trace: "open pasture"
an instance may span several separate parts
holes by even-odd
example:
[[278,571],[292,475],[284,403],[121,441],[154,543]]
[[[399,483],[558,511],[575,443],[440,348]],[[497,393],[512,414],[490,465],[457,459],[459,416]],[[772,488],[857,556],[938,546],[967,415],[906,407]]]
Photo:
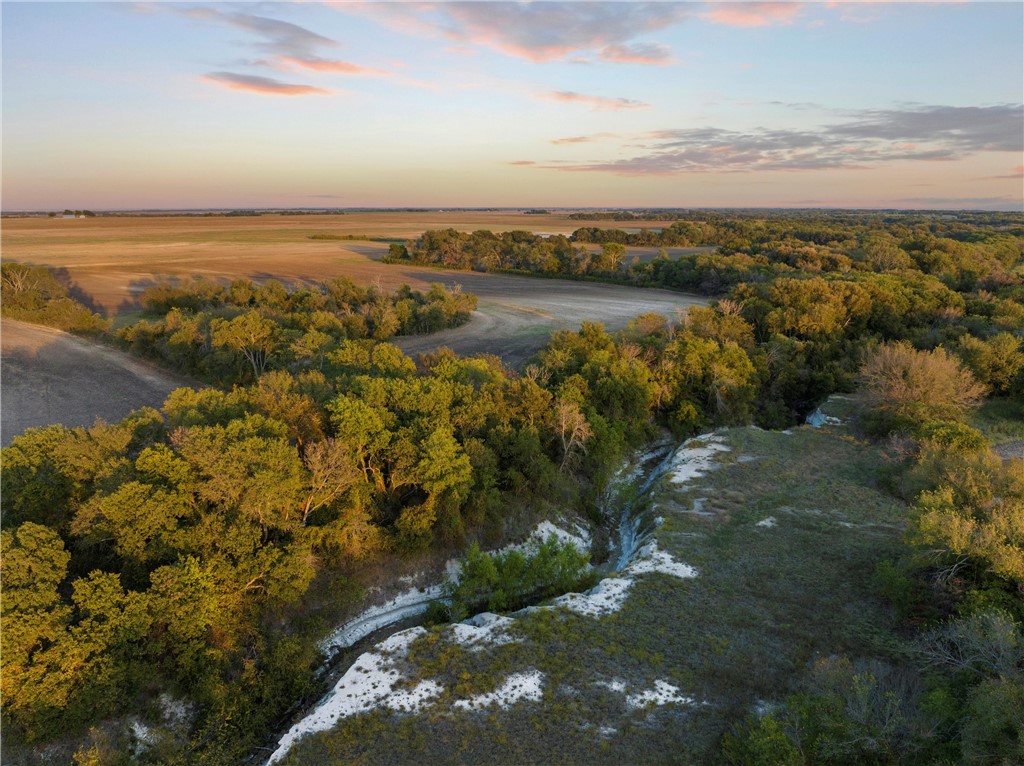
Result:
[[123,317],[139,310],[138,294],[157,281],[197,276],[212,279],[271,279],[300,284],[344,275],[363,285],[376,284],[392,289],[404,283],[422,291],[433,282],[458,285],[480,297],[479,311],[467,326],[426,337],[403,339],[400,344],[411,355],[445,344],[462,353],[496,353],[515,366],[542,347],[552,329],[575,328],[584,320],[602,321],[609,329],[619,329],[640,313],[655,312],[669,317],[703,299],[669,291],[580,282],[442,270],[380,263],[389,245],[368,240],[313,240],[310,235],[324,234],[403,239],[415,237],[427,229],[453,227],[464,231],[526,229],[546,233],[570,233],[581,224],[563,215],[532,215],[504,212],[359,213],[335,215],[268,215],[248,217],[125,216],[84,219],[6,219],[1,233],[4,258],[54,267],[78,299],[108,316]]

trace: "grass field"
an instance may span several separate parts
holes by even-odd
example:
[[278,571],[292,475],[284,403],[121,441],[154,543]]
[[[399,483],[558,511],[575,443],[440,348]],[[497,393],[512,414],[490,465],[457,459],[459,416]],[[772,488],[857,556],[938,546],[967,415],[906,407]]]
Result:
[[[889,611],[876,596],[872,582],[876,564],[899,550],[905,508],[875,486],[885,460],[878,449],[850,437],[843,426],[819,430],[803,427],[784,433],[737,428],[720,435],[730,451],[717,453],[718,469],[682,487],[666,480],[654,491],[651,513],[665,519],[655,536],[659,549],[696,568],[698,575],[689,580],[654,572],[638,577],[620,611],[594,618],[559,610],[538,610],[516,618],[510,642],[481,650],[458,643],[451,627],[436,628],[413,643],[408,657],[398,661],[411,687],[434,680],[442,689],[435,701],[414,715],[382,710],[345,719],[334,730],[303,739],[286,759],[287,764],[452,763],[703,763],[714,759],[721,735],[750,712],[782,699],[816,659],[841,654],[856,659],[884,659],[899,648]],[[495,705],[470,712],[455,703],[501,689],[509,678],[527,679],[531,673],[543,676],[542,692],[501,709]]]

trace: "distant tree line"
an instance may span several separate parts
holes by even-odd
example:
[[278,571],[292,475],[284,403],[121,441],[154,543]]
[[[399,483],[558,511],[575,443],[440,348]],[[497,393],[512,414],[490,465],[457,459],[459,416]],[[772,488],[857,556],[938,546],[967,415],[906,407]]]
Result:
[[[849,214],[849,221],[818,217],[729,218],[717,214],[691,215],[660,230],[642,229],[637,232],[592,227],[578,229],[570,236],[543,237],[526,231],[461,233],[453,229],[429,231],[404,245],[393,244],[385,262],[411,262],[464,270],[509,271],[575,278],[592,277],[628,284],[723,295],[740,282],[765,282],[777,277],[829,274],[854,279],[867,274],[924,274],[959,292],[986,291],[1002,297],[1006,288],[1017,287],[1014,275],[1024,252],[1024,220],[1012,214],[979,214],[950,219]],[[627,257],[624,246],[690,247],[717,246],[716,251],[670,257],[664,252],[646,264]],[[604,248],[598,253],[575,243],[601,244]]]
[[567,216],[571,220],[603,220],[626,221],[672,221],[684,216],[687,211],[680,209],[658,209],[656,210],[621,210],[576,212]]

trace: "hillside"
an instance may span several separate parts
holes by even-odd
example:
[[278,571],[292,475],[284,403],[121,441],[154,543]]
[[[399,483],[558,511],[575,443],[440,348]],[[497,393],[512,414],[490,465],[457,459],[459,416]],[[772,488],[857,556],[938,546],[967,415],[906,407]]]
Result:
[[723,430],[684,443],[642,506],[650,535],[632,563],[586,595],[488,622],[477,617],[475,629],[462,624],[410,629],[359,658],[335,694],[349,697],[367,678],[359,669],[394,669],[372,711],[344,718],[332,730],[300,739],[282,763],[578,763],[705,762],[717,753],[722,735],[754,711],[771,709],[820,666],[889,669],[902,664],[906,646],[895,630],[895,619],[872,583],[877,563],[898,555],[908,509],[877,486],[887,460],[880,449],[853,437],[845,424],[772,433],[749,427]]

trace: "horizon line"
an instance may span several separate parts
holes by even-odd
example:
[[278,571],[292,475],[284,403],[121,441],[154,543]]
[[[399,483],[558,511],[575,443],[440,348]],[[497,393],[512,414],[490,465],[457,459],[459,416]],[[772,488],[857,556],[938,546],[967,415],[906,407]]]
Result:
[[[558,205],[458,206],[397,205],[393,206],[334,206],[322,207],[300,206],[295,207],[277,206],[262,207],[244,206],[189,207],[171,208],[77,208],[74,212],[90,212],[96,214],[178,214],[193,213],[224,214],[237,213],[241,218],[249,214],[300,212],[330,213],[336,211],[343,212],[412,212],[435,213],[460,212],[521,212],[612,211],[632,212],[685,211],[751,211],[755,210],[828,211],[927,212],[995,212],[1024,213],[1024,206],[1017,208],[926,207],[838,206],[820,205],[749,205],[715,206],[685,205],[651,206],[592,205],[588,206]],[[0,209],[0,216],[33,215],[62,215],[64,210],[71,209],[25,208],[9,210]]]

